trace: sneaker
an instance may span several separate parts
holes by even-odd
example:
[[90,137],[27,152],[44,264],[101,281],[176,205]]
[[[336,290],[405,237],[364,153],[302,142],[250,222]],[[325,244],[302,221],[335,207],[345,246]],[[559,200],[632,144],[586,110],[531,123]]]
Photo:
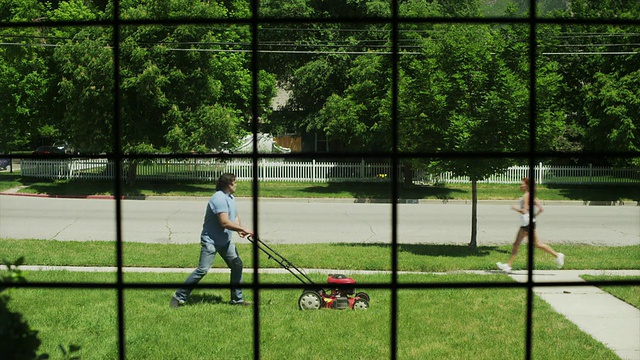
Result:
[[558,253],[557,257],[556,258],[556,264],[558,268],[562,268],[564,265],[564,261],[565,255],[562,253]]
[[173,308],[177,308],[185,304],[185,301],[177,299],[175,296],[172,296],[170,303],[170,307]]
[[508,264],[499,262],[495,264],[497,265],[497,267],[501,270],[506,271],[504,272],[509,272],[513,269]]
[[252,302],[248,301],[230,301],[230,305],[239,306],[251,306],[252,304]]

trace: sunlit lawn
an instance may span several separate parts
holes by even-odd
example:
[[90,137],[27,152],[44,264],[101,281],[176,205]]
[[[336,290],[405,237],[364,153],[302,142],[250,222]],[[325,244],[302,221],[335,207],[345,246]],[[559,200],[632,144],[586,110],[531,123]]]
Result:
[[[329,182],[325,183],[315,182],[293,182],[265,181],[260,183],[258,188],[260,197],[290,198],[345,198],[368,199],[390,199],[392,192],[391,184],[383,182]],[[21,178],[18,172],[12,173],[2,172],[0,176],[0,191],[22,185],[28,185],[21,193],[60,195],[111,195],[115,193],[114,183],[110,181],[51,180]],[[583,186],[561,185],[541,185],[536,188],[538,197],[545,200],[612,201],[640,201],[640,188],[636,186]],[[167,182],[139,181],[134,185],[123,184],[121,192],[124,196],[133,197],[160,196],[210,196],[215,190],[215,182]],[[470,200],[472,197],[470,184],[449,184],[445,185],[418,185],[407,187],[400,185],[398,189],[399,199],[448,200]],[[478,200],[498,200],[515,199],[521,196],[517,184],[478,184]],[[236,196],[249,197],[253,196],[252,181],[240,181],[238,185]]]
[[[372,306],[367,311],[333,310],[299,311],[296,306],[301,289],[273,289],[260,291],[259,313],[254,313],[253,309],[228,306],[228,289],[195,289],[187,306],[172,310],[167,304],[174,289],[128,289],[124,291],[124,322],[126,359],[197,359],[201,358],[248,359],[253,357],[254,314],[259,319],[260,359],[323,359],[330,358],[388,359],[390,355],[391,303],[391,290],[358,288],[369,292]],[[397,353],[399,359],[453,358],[460,359],[524,359],[526,296],[525,288],[490,288],[446,289],[413,289],[399,290],[397,294]],[[81,359],[118,359],[117,332],[117,295],[114,289],[11,289],[10,309],[22,312],[31,326],[38,330],[42,342],[41,351],[59,357],[58,345],[79,344]],[[535,298],[533,324],[533,357],[543,359],[575,358],[580,359],[616,359],[615,354],[557,314],[542,300]],[[72,279],[77,282],[112,282],[113,274],[50,272],[30,272],[29,281],[59,282]],[[406,275],[400,281],[421,284],[437,281],[458,282],[510,282],[506,275],[448,275],[445,280],[436,275]],[[184,274],[159,274],[137,273],[125,275],[125,282],[182,282]],[[201,284],[227,284],[228,275],[209,274]],[[388,277],[381,275],[358,275],[358,281],[364,283],[386,282]],[[284,275],[262,275],[269,283],[290,282],[292,277]],[[244,290],[248,299],[255,299],[251,290]],[[249,274],[245,281],[252,282]]]
[[[89,241],[85,242],[44,240],[0,239],[0,254],[10,261],[25,256],[25,264],[42,265],[116,266],[116,247],[114,242]],[[476,250],[465,245],[399,244],[398,249],[398,270],[437,272],[461,270],[494,270],[496,261],[506,261],[511,251],[510,246],[479,246]],[[353,270],[391,270],[391,244],[333,244],[271,244],[272,248],[299,267]],[[568,254],[564,269],[640,269],[640,245],[608,247],[603,246],[554,244],[555,250]],[[125,242],[123,246],[123,266],[136,267],[192,268],[196,266],[200,248],[199,244],[153,244]],[[556,269],[554,258],[536,249],[535,256],[535,269]],[[252,244],[236,242],[246,268],[253,267]],[[514,265],[515,270],[527,268],[527,247],[523,246]],[[259,268],[275,268],[280,267],[276,262],[260,253]],[[214,263],[214,267],[226,267],[225,263],[219,260]]]

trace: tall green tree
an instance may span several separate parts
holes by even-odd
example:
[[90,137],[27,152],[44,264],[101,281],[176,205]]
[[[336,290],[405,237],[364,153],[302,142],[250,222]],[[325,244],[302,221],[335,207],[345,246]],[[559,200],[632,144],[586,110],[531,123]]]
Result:
[[[232,145],[252,128],[252,80],[250,55],[224,44],[249,43],[251,38],[248,26],[154,25],[122,26],[120,36],[120,109],[122,150],[128,154],[142,154],[159,152],[186,153],[191,151],[208,152]],[[112,138],[114,121],[113,106],[113,38],[109,28],[92,27],[83,29],[56,50],[56,58],[61,70],[61,93],[65,106],[65,121],[72,136],[85,147],[97,151],[114,151]],[[204,3],[196,0],[174,0],[163,2],[120,1],[122,19],[218,18],[244,17],[248,8],[235,7],[235,2]],[[275,93],[275,77],[262,70],[259,75],[258,100],[259,117],[267,119],[270,111],[269,104]],[[136,161],[132,160],[127,167],[130,181],[135,179]],[[99,15],[109,18],[110,10]]]
[[[249,131],[253,120],[251,55],[242,51],[251,39],[250,26],[169,26],[146,25],[142,26],[122,26],[120,36],[120,108],[122,150],[128,153],[209,151],[234,144],[237,139]],[[2,92],[11,96],[1,98],[2,127],[11,130],[2,132],[1,147],[14,148],[24,145],[39,135],[46,136],[49,142],[60,136],[86,152],[113,152],[114,100],[113,34],[110,27],[84,26],[41,28],[35,27],[4,30],[2,34],[19,40],[21,46],[1,47],[0,69]],[[248,3],[241,1],[204,2],[195,0],[173,0],[164,2],[148,1],[120,1],[121,18],[129,19],[247,18],[250,14]],[[112,2],[74,0],[46,3],[26,0],[0,4],[0,16],[8,21],[87,21],[109,19],[112,15]],[[275,78],[265,71],[259,71],[258,120],[268,122],[271,98],[275,95]]]
[[[380,104],[379,94],[387,96],[390,80],[390,61],[380,54],[390,51],[390,27],[377,24],[349,23],[297,23],[291,24],[265,24],[261,29],[261,41],[267,49],[276,52],[263,54],[261,62],[267,70],[278,75],[279,85],[290,92],[291,96],[280,122],[271,124],[271,128],[284,132],[313,133],[327,133],[331,139],[341,141],[346,151],[380,151],[379,132],[383,127],[387,127],[385,137],[389,139],[388,126],[389,120],[382,120],[377,108]],[[261,14],[266,16],[339,17],[348,14],[358,14],[362,16],[390,16],[391,8],[389,2],[356,0],[344,1],[328,1],[309,0],[292,2],[282,8],[277,1],[261,1]],[[360,99],[353,99],[366,88],[373,89],[375,93],[366,97],[371,103],[353,106]]]
[[55,141],[62,131],[58,125],[49,118],[59,116],[55,100],[56,88],[55,74],[51,71],[51,58],[52,48],[47,46],[47,30],[37,25],[46,18],[48,9],[45,3],[32,0],[23,1],[4,1],[0,3],[0,21],[5,22],[32,22],[35,27],[3,28],[0,32],[0,38],[5,45],[0,46],[0,91],[3,95],[0,99],[0,129],[0,151],[22,150],[31,145],[41,145],[43,141]]
[[[639,48],[637,44],[637,34],[640,30],[639,26],[601,25],[586,25],[578,24],[554,27],[555,37],[547,37],[541,45],[542,51],[550,54],[547,58],[556,61],[558,74],[562,79],[562,90],[558,97],[564,101],[565,123],[574,144],[568,150],[614,151],[636,151],[640,146],[637,129],[640,125],[640,120],[631,114],[637,111],[637,72],[640,67]],[[633,2],[577,0],[570,2],[567,11],[560,14],[563,18],[574,19],[640,19],[640,4]],[[628,165],[633,163],[632,159],[598,159],[603,164]]]
[[[594,82],[585,86],[584,90],[585,96],[585,115],[587,119],[586,140],[585,147],[591,150],[612,152],[640,152],[640,100],[640,70],[623,75],[616,73],[607,74],[599,73],[594,76]],[[640,159],[614,159],[610,160],[612,164],[624,166],[630,164],[636,166],[640,165]]]
[[57,63],[60,78],[59,83],[59,98],[64,107],[64,113],[62,121],[65,133],[75,147],[85,153],[113,152],[113,128],[115,119],[114,108],[114,86],[113,47],[109,45],[112,39],[110,29],[88,27],[80,30],[73,36],[56,48],[54,57]]
[[[451,153],[463,152],[468,153],[488,152],[501,153],[528,150],[528,74],[526,41],[522,39],[523,28],[498,28],[485,25],[465,25],[447,24],[430,26],[412,35],[419,40],[422,55],[401,60],[399,117],[400,145],[403,151],[434,153],[442,152]],[[415,160],[411,165],[441,171],[451,171],[460,176],[467,176],[472,180],[471,246],[477,246],[477,182],[514,164],[512,159],[500,158],[474,158],[445,160],[429,159]],[[467,5],[470,10],[459,15],[475,15],[479,4],[473,2]]]
[[[505,153],[515,151],[526,151],[528,147],[528,98],[529,94],[527,79],[508,67],[505,61],[512,60],[502,55],[506,48],[505,43],[489,26],[479,25],[472,28],[468,26],[449,25],[444,28],[438,51],[434,56],[436,61],[439,86],[433,97],[441,100],[444,107],[436,112],[442,117],[437,122],[445,127],[441,130],[444,136],[443,150],[447,151],[472,153],[483,152]],[[514,164],[512,159],[499,157],[482,159],[473,158],[453,160],[442,162],[446,169],[460,176],[468,176],[472,183],[472,222],[470,246],[477,246],[477,182],[503,170]]]

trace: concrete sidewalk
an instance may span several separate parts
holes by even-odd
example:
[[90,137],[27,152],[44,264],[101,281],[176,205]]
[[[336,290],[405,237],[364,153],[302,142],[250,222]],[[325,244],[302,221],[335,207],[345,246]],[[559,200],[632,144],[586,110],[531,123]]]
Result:
[[[580,329],[612,350],[623,360],[640,360],[640,310],[593,286],[542,286],[534,288],[534,293],[551,305],[556,311],[577,325]],[[533,274],[533,282],[553,283],[572,282],[584,282],[579,275],[609,275],[640,276],[640,270],[611,270],[606,271],[584,270],[535,270]],[[512,278],[519,282],[527,282],[527,271],[516,271],[509,274]]]
[[[547,302],[559,313],[575,324],[583,331],[615,352],[623,360],[640,360],[640,310],[593,286],[541,286],[534,288],[534,293]],[[579,275],[640,276],[640,270],[535,270],[533,274],[533,281],[541,283],[584,282]],[[44,266],[20,266],[21,270],[35,271],[60,270],[86,272],[115,272],[117,267]],[[174,273],[190,273],[193,268],[156,268],[124,267],[122,272],[151,272]],[[330,269],[303,269],[308,273],[342,273],[347,275],[358,274],[379,274],[390,273],[387,271],[362,271]],[[509,274],[514,280],[523,283],[527,281],[527,271],[515,271]],[[467,273],[483,275],[501,273],[501,271],[459,271],[455,273]],[[280,268],[259,269],[260,273],[287,273],[287,270]],[[213,268],[209,273],[229,273],[227,268]],[[254,269],[248,268],[244,272],[251,273]],[[399,272],[399,274],[415,273],[417,272]],[[427,273],[445,275],[447,273]],[[0,266],[2,270],[7,268]]]

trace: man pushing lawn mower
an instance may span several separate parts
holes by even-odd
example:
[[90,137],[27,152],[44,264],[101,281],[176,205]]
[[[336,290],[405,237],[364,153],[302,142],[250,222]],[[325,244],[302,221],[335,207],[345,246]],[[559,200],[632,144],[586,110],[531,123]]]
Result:
[[322,308],[339,309],[367,309],[369,305],[369,296],[363,292],[355,293],[355,280],[339,274],[329,275],[328,280],[331,289],[327,291],[317,285],[302,271],[262,241],[251,235],[251,231],[243,227],[237,214],[237,209],[234,196],[236,189],[236,175],[228,173],[220,175],[217,183],[216,192],[210,199],[206,208],[201,236],[201,249],[199,265],[186,279],[183,287],[177,290],[171,299],[170,306],[176,308],[185,304],[187,299],[194,287],[207,273],[212,266],[216,254],[220,253],[224,261],[231,270],[230,280],[232,285],[230,304],[247,306],[252,304],[244,299],[240,286],[242,282],[243,264],[234,244],[231,240],[233,232],[237,232],[242,239],[246,237],[270,258],[277,262],[307,286],[298,300],[298,305],[301,310],[313,310]]
[[187,299],[194,287],[207,273],[212,266],[215,256],[218,252],[231,270],[230,279],[232,286],[230,304],[247,306],[252,304],[244,300],[242,291],[240,287],[242,283],[243,263],[232,240],[232,233],[237,232],[242,239],[252,232],[243,227],[238,216],[236,203],[233,195],[236,190],[236,175],[229,173],[224,173],[219,177],[215,192],[208,202],[205,212],[203,227],[201,234],[201,248],[199,265],[189,276],[185,281],[184,286],[176,291],[170,302],[171,307],[176,308],[185,304]]

